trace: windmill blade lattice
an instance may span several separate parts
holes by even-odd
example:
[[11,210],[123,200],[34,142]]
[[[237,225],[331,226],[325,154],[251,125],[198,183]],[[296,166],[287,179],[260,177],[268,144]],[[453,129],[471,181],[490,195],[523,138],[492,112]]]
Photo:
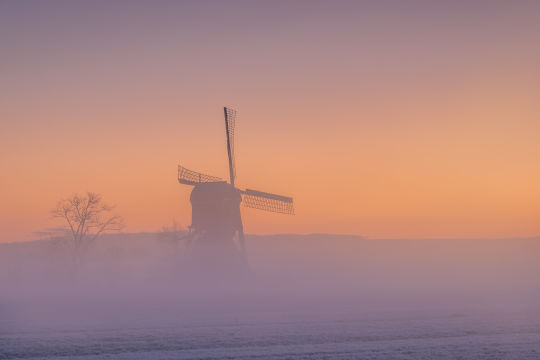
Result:
[[236,177],[235,158],[235,142],[234,137],[236,117],[236,110],[226,107],[224,108],[225,116],[226,127],[228,147],[229,152],[228,152],[230,167],[230,176],[231,184],[233,184]]
[[254,190],[248,189],[243,192],[243,205],[250,208],[254,208],[266,211],[294,215],[294,207],[292,198],[274,194]]
[[220,178],[216,177],[197,172],[188,169],[178,164],[178,182],[189,185],[195,185],[201,183],[217,182],[224,181]]

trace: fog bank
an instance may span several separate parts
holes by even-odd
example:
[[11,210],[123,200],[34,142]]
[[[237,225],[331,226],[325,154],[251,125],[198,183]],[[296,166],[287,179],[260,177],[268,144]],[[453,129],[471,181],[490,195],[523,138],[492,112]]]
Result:
[[[203,273],[184,266],[187,254],[183,250],[182,244],[152,233],[108,235],[101,237],[89,251],[83,264],[78,267],[73,266],[68,245],[58,239],[0,245],[0,331],[38,327],[133,326],[140,324],[199,323],[212,322],[273,320],[296,318],[334,318],[340,314],[352,314],[365,318],[383,313],[417,312],[428,314],[518,313],[539,317],[540,283],[537,278],[540,268],[540,239],[447,239],[443,240],[367,239],[355,236],[317,234],[313,235],[293,235],[247,236],[249,271],[211,272]],[[203,266],[212,270],[212,260]]]

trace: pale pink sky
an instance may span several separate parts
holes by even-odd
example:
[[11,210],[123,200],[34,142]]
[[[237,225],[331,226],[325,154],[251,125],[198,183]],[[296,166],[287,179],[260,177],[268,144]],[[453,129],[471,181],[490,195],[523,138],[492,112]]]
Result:
[[126,219],[127,231],[155,231],[174,219],[187,226],[190,220],[189,187],[176,183],[176,164],[225,178],[227,171],[222,105],[237,107],[237,164],[239,185],[295,197],[297,216],[289,217],[246,209],[243,213],[247,233],[316,232],[352,233],[375,237],[491,237],[536,236],[540,234],[540,45],[540,3],[534,1],[434,2],[430,1],[348,2],[333,1],[211,2],[54,2],[3,1],[0,5],[0,79],[0,198],[0,242],[34,239],[34,232],[59,225],[48,216],[57,199],[88,190],[102,193]]

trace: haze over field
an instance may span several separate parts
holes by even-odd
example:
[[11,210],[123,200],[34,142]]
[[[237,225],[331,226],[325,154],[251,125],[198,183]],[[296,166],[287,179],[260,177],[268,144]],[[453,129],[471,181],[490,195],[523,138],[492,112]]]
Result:
[[[190,295],[189,289],[208,290],[222,282],[235,284],[248,290],[263,291],[276,295],[283,291],[283,304],[299,295],[305,304],[325,303],[327,299],[349,299],[352,305],[358,300],[379,302],[383,297],[392,306],[423,306],[428,303],[459,308],[464,299],[479,300],[478,306],[494,305],[511,307],[520,302],[534,304],[540,295],[540,283],[536,280],[540,269],[537,259],[540,252],[540,239],[447,239],[443,240],[367,239],[355,236],[325,234],[248,236],[247,241],[250,271],[240,276],[232,269],[230,274],[213,273],[208,285],[198,281],[208,274],[184,267],[188,254],[183,241],[175,241],[154,233],[105,235],[88,251],[87,258],[77,274],[73,274],[68,243],[61,239],[46,240],[24,243],[5,244],[0,247],[1,277],[3,286],[2,299],[15,299],[22,293],[30,303],[39,304],[49,296],[56,302],[65,296],[78,298],[80,294],[59,294],[50,289],[56,287],[66,290],[74,287],[87,296],[99,298],[122,298],[127,288],[139,295],[118,303],[135,305],[147,301],[158,303],[168,303],[167,298],[173,294]],[[210,262],[202,265],[210,269],[216,266]],[[296,295],[288,299],[287,292]]]
[[322,358],[348,358],[362,355],[377,358],[479,358],[534,359],[540,350],[540,286],[536,276],[539,272],[540,239],[469,240],[411,240],[363,239],[355,236],[311,235],[247,236],[251,270],[250,274],[216,274],[212,279],[181,266],[185,260],[174,244],[154,234],[106,235],[90,252],[86,264],[74,278],[65,250],[57,240],[0,245],[0,319],[0,358],[79,356],[84,359],[119,358],[220,358],[224,356],[279,358],[283,356]]

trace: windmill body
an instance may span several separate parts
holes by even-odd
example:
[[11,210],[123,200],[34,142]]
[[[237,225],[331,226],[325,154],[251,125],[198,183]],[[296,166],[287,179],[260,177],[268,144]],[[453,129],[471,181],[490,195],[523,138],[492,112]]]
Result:
[[226,182],[213,182],[196,185],[192,191],[190,198],[192,209],[192,219],[191,230],[200,234],[206,234],[200,241],[221,241],[234,238],[238,232],[243,231],[240,211],[241,195],[239,191]]
[[240,209],[241,202],[246,206],[267,211],[289,214],[294,214],[292,198],[250,189],[242,190],[234,186],[235,175],[234,152],[234,129],[236,112],[228,108],[224,108],[230,183],[219,178],[190,170],[178,165],[178,181],[182,184],[193,186],[190,198],[192,209],[192,221],[188,237],[189,253],[193,261],[207,264],[209,260],[214,265],[235,266],[245,263],[244,235]]

